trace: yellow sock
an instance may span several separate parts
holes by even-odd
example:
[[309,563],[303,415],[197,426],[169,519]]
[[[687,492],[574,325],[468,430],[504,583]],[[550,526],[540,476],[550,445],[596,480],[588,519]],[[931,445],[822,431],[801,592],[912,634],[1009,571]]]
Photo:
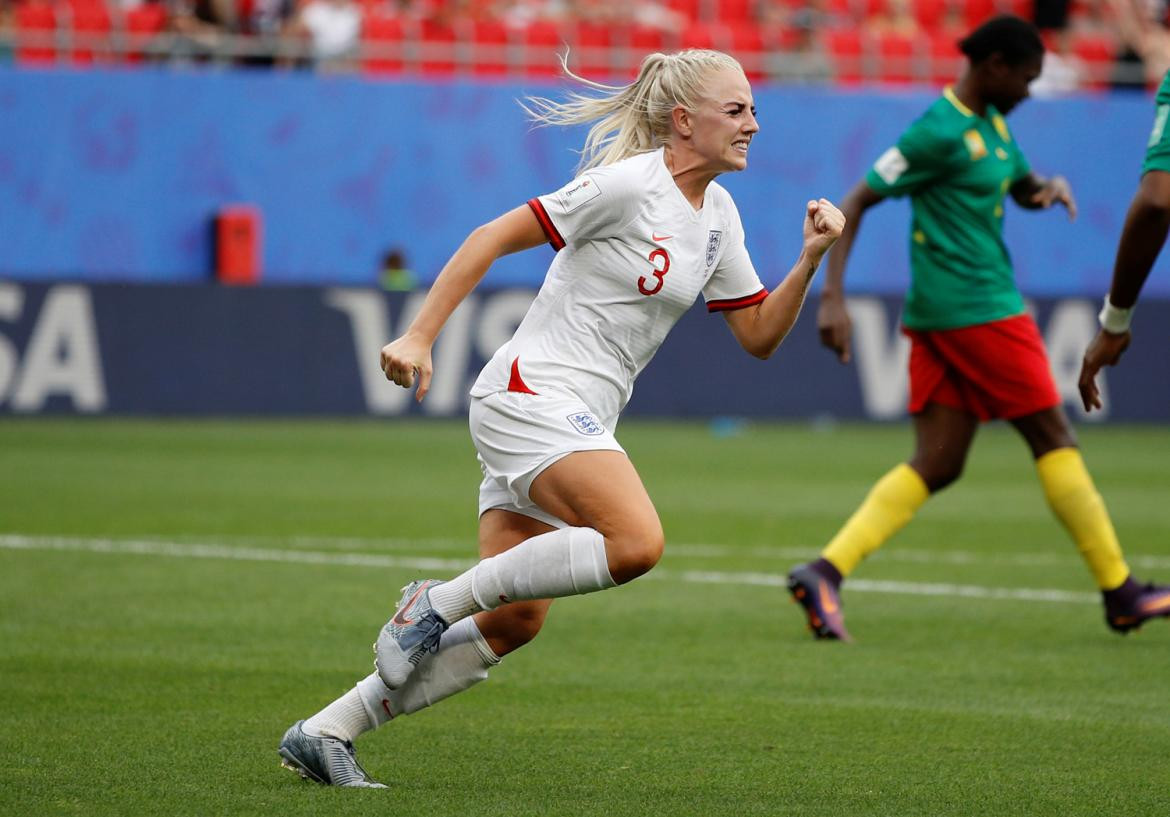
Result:
[[835,566],[843,576],[847,576],[861,560],[879,547],[910,520],[929,495],[929,491],[919,474],[906,464],[900,464],[884,476],[876,483],[860,506],[824,550],[821,555]]
[[1078,449],[1069,447],[1051,451],[1036,460],[1037,471],[1050,507],[1071,535],[1101,590],[1111,590],[1120,586],[1130,573],[1124,560],[1118,540],[1102,498],[1095,488]]

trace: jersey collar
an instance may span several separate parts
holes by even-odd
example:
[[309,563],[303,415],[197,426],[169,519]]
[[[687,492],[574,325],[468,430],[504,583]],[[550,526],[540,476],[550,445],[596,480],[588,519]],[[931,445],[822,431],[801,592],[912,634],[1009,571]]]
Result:
[[943,92],[944,97],[961,113],[967,117],[974,117],[975,113],[964,104],[957,96],[954,92],[952,86],[946,86]]

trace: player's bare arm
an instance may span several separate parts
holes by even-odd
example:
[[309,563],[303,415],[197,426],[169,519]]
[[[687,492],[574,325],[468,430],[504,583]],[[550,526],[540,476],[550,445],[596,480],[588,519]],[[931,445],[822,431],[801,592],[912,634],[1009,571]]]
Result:
[[1112,312],[1115,320],[1120,318],[1122,323],[1114,325],[1105,324],[1088,347],[1083,358],[1078,385],[1085,411],[1103,407],[1095,377],[1102,367],[1116,365],[1132,339],[1128,324],[1131,311],[1136,304],[1142,287],[1170,231],[1170,173],[1153,169],[1144,175],[1128,211],[1118,247],[1107,306],[1103,311],[1103,324],[1106,311]]
[[1026,209],[1047,209],[1058,202],[1066,208],[1070,221],[1076,220],[1077,206],[1069,183],[1064,177],[1059,175],[1048,178],[1041,177],[1034,173],[1031,173],[1011,186],[1010,191],[1014,201],[1020,206]]
[[829,252],[826,274],[817,315],[817,322],[821,343],[836,353],[841,363],[849,363],[851,355],[851,321],[845,306],[844,289],[844,279],[845,267],[865,211],[884,200],[863,179],[844,198],[841,209],[845,219],[842,233]]
[[803,244],[801,253],[796,263],[779,285],[758,306],[724,313],[733,334],[744,349],[754,356],[765,360],[777,349],[797,319],[810,283],[825,254],[840,236],[845,224],[845,215],[826,198],[807,202],[803,230]]
[[421,401],[429,389],[432,371],[431,348],[441,329],[452,313],[474,288],[497,258],[542,244],[547,240],[536,217],[527,205],[523,205],[474,230],[443,268],[429,292],[418,314],[404,334],[381,349],[381,367],[388,380],[406,388],[413,386],[417,374],[419,385],[415,399]]
[[1118,334],[1111,333],[1101,329],[1086,350],[1078,380],[1078,386],[1084,409],[1088,412],[1094,409],[1101,409],[1103,405],[1096,379],[1096,374],[1105,365],[1116,365],[1131,341],[1131,335],[1129,331]]

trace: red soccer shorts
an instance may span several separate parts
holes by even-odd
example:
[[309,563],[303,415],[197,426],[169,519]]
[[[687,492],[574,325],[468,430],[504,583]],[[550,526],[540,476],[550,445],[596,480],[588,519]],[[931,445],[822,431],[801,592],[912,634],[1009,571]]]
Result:
[[902,328],[912,342],[909,362],[910,388],[909,411],[914,414],[922,411],[929,402],[970,412],[982,420],[1019,418],[1058,406],[1061,401],[1052,376],[1049,361],[1036,323],[1030,315],[1018,316],[956,329],[927,331]]

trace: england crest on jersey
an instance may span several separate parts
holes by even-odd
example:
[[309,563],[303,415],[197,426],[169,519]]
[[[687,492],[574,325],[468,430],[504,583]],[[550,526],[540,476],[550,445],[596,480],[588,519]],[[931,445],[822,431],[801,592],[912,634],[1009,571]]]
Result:
[[580,434],[587,436],[595,436],[603,434],[605,430],[604,426],[600,423],[594,414],[586,411],[568,415],[567,418]]
[[722,233],[718,230],[710,230],[706,250],[706,266],[709,267],[714,263],[720,246]]

